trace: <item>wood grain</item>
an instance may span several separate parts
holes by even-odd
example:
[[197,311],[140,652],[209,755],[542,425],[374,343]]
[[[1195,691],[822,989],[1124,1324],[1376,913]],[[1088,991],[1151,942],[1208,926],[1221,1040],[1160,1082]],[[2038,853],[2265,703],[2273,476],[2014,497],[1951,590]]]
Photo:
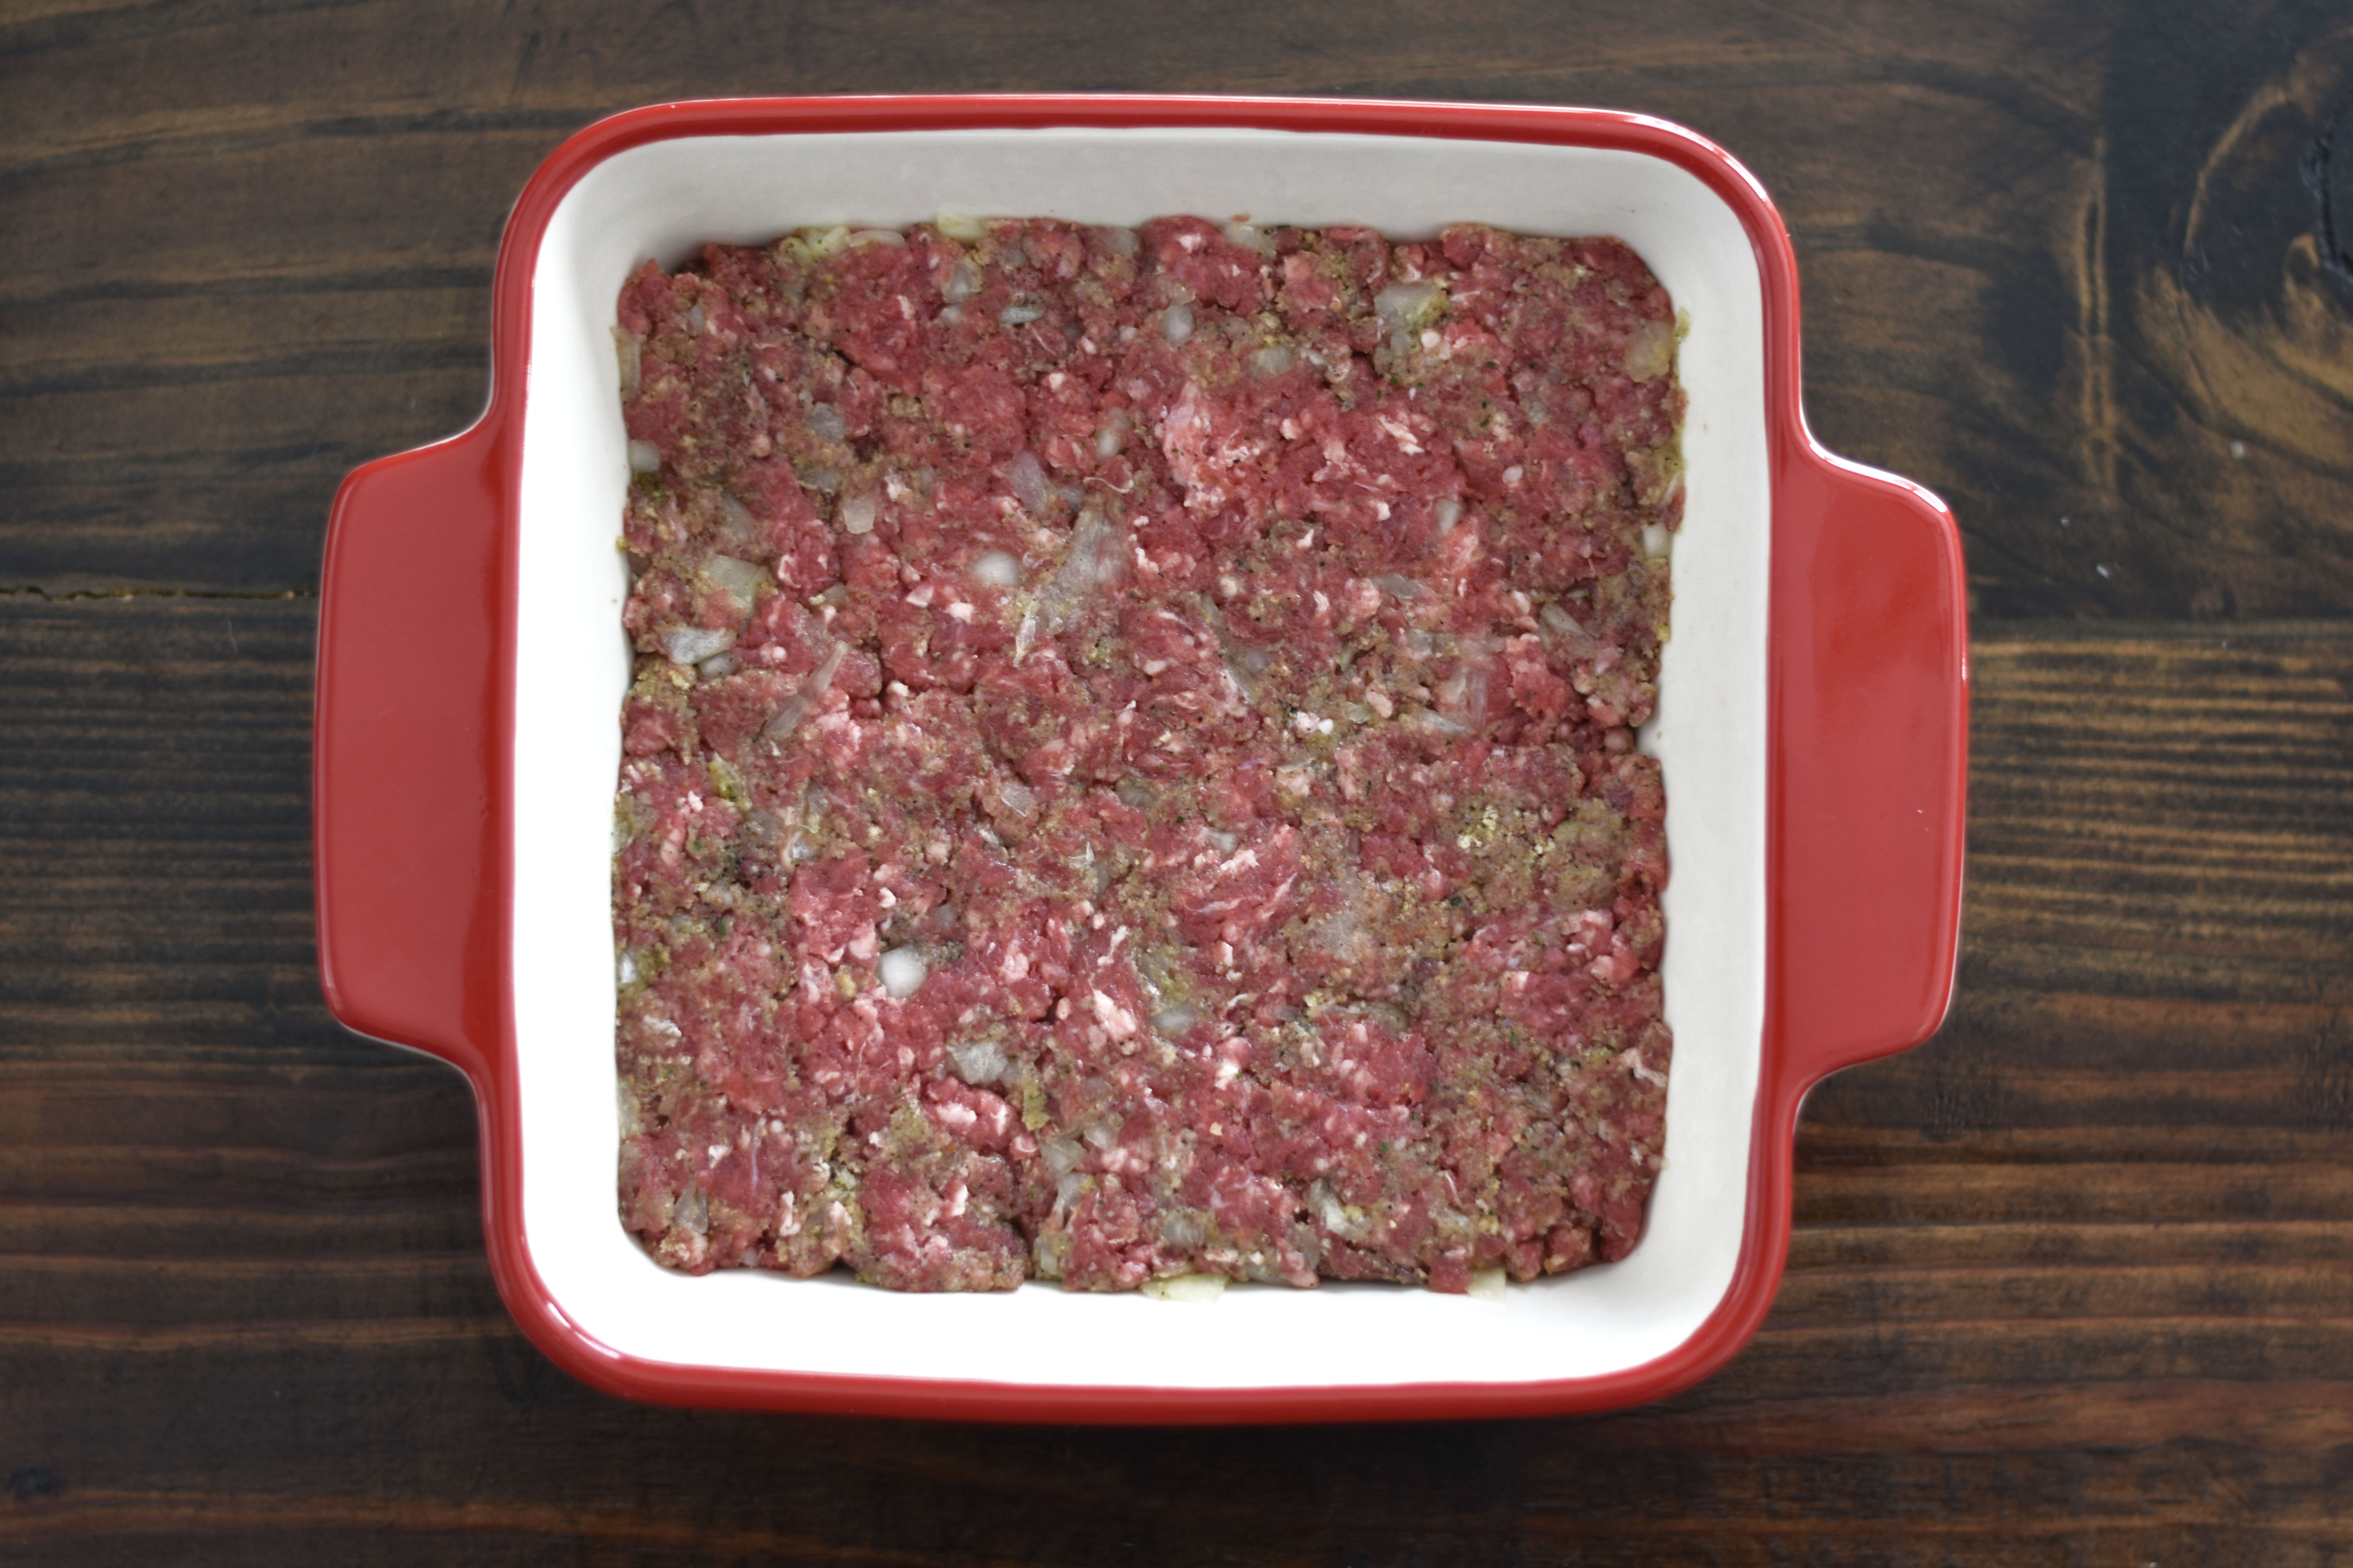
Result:
[[0,734],[0,1557],[34,1563],[276,1562],[327,1551],[360,1563],[2332,1563],[2353,1538],[2352,938],[2341,889],[2353,876],[2353,633],[2333,626],[2105,630],[1989,626],[1978,637],[1970,888],[1960,1008],[1929,1047],[1831,1080],[1808,1106],[1789,1273],[1767,1328],[1716,1380],[1661,1405],[1601,1420],[1263,1432],[1065,1432],[695,1414],[630,1407],[579,1388],[522,1344],[495,1299],[480,1248],[472,1105],[455,1074],[342,1035],[323,1017],[309,976],[305,787],[310,605],[148,595],[69,603],[0,600],[0,661],[14,681]]
[[[13,1563],[876,1563],[2289,1564],[2353,1563],[2353,21],[2327,0],[1978,0],[1956,5],[1407,0],[1140,10],[907,0],[478,6],[453,0],[0,0],[0,1558]],[[602,112],[679,95],[927,89],[1230,89],[1622,104],[1690,122],[1755,168],[1789,218],[1805,279],[1810,416],[1830,445],[1940,489],[1962,517],[1978,619],[1968,908],[1957,1009],[1936,1042],[1826,1083],[1806,1107],[1788,1276],[1765,1331],[1716,1379],[1651,1407],[1596,1420],[1261,1431],[1018,1430],[649,1410],[589,1394],[524,1345],[496,1300],[481,1253],[474,1107],[454,1073],[335,1029],[316,992],[306,819],[313,587],[328,497],[350,466],[462,426],[485,390],[488,278],[507,203],[552,145]]]

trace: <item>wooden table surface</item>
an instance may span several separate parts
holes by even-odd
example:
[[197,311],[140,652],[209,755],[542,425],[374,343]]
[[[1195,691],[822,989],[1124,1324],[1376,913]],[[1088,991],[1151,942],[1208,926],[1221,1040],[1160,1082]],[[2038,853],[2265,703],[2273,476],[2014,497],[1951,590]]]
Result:
[[[2315,1564],[2353,1563],[2353,12],[2342,4],[746,4],[463,5],[451,0],[8,0],[0,8],[0,1558],[24,1563],[1588,1563]],[[480,1246],[473,1103],[454,1072],[340,1032],[319,1000],[311,938],[306,770],[316,573],[330,493],[351,466],[461,426],[484,395],[489,269],[508,202],[563,135],[610,110],[680,95],[1052,88],[1338,93],[1625,105],[1694,124],[1747,162],[1781,203],[1804,268],[1810,413],[1828,444],[1940,489],[1965,528],[1976,618],[1970,875],[1957,1010],[1930,1046],[1826,1083],[1803,1119],[1789,1272],[1764,1331],[1722,1374],[1664,1404],[1601,1419],[1219,1432],[1010,1429],[640,1409],[579,1387],[523,1343],[494,1296]]]

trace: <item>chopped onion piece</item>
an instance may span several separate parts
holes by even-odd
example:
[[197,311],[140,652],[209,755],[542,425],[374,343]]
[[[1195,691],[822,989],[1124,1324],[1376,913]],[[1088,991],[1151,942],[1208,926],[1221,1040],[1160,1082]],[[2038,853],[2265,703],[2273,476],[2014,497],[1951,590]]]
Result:
[[963,242],[976,241],[984,237],[985,231],[979,217],[958,211],[944,210],[935,215],[935,226],[944,236]]
[[1472,1270],[1467,1289],[1468,1296],[1482,1300],[1498,1301],[1505,1300],[1508,1279],[1505,1269],[1502,1266]]
[[1263,674],[1273,663],[1273,656],[1267,650],[1237,644],[1227,651],[1229,664],[1243,675],[1253,679]]
[[1239,836],[1231,832],[1214,828],[1204,828],[1204,835],[1220,853],[1231,854],[1240,843]]
[[722,494],[719,502],[723,519],[722,534],[732,542],[741,544],[756,543],[764,531],[758,521],[745,506],[733,495]]
[[644,474],[656,472],[660,468],[661,458],[659,447],[649,441],[632,439],[628,444],[628,464],[633,473]]
[[1145,1280],[1140,1287],[1140,1293],[1153,1300],[1190,1303],[1212,1303],[1221,1297],[1228,1284],[1226,1277],[1211,1274],[1186,1274]]
[[1141,239],[1134,229],[1122,226],[1106,226],[1097,231],[1106,247],[1115,254],[1124,257],[1132,257],[1138,253]]
[[759,589],[767,578],[764,571],[753,563],[727,555],[712,555],[703,563],[702,574],[706,580],[739,605],[742,613],[748,614],[756,604]]
[[700,661],[696,668],[707,679],[719,679],[733,673],[737,666],[732,653],[723,652]]
[[1082,512],[1066,547],[1063,561],[1039,593],[1032,607],[1045,634],[1051,637],[1063,631],[1077,608],[1118,583],[1128,564],[1127,531],[1123,524],[1107,521],[1101,512],[1091,510]]
[[1020,816],[1029,816],[1038,809],[1038,798],[1035,792],[1029,786],[1017,781],[1008,781],[998,786],[998,798],[1007,809]]
[[621,384],[620,390],[623,399],[633,399],[638,395],[641,386],[641,340],[617,326],[613,329]]
[[1172,1209],[1163,1213],[1158,1227],[1161,1239],[1172,1247],[1188,1250],[1200,1247],[1208,1238],[1208,1232],[1200,1211],[1188,1209]]
[[1238,247],[1252,250],[1263,255],[1271,255],[1274,247],[1272,237],[1258,227],[1248,223],[1236,221],[1226,225],[1223,231],[1226,238]]
[[1292,368],[1294,362],[1294,353],[1288,345],[1279,343],[1269,345],[1253,352],[1249,358],[1250,367],[1254,374],[1261,377],[1270,377],[1282,374]]
[[1440,708],[1450,716],[1474,725],[1484,722],[1489,686],[1489,673],[1484,665],[1467,663],[1460,668],[1440,685],[1438,691]]
[[683,667],[695,665],[732,647],[735,640],[735,634],[729,630],[695,627],[677,627],[666,634],[662,640],[665,651],[674,664]]
[[1162,315],[1162,331],[1166,342],[1173,346],[1183,344],[1191,336],[1195,327],[1194,312],[1189,305],[1181,301],[1168,307]]
[[879,508],[878,499],[871,490],[860,492],[844,499],[839,507],[839,519],[844,531],[853,535],[863,535],[871,532],[874,526]]
[[913,946],[904,946],[883,952],[878,963],[884,989],[892,998],[903,1000],[920,989],[927,977],[928,966],[921,952]]
[[966,1083],[976,1085],[995,1081],[1002,1077],[1008,1064],[1001,1045],[993,1039],[976,1042],[951,1044],[945,1047],[956,1075]]
[[1638,383],[1648,383],[1667,373],[1672,366],[1675,346],[1673,327],[1665,321],[1647,321],[1630,333],[1625,356],[1627,374]]
[[1018,586],[1022,579],[1022,568],[1018,559],[1007,552],[992,550],[984,553],[973,562],[970,570],[972,577],[982,584],[1008,588]]
[[1394,283],[1381,289],[1375,298],[1375,310],[1384,330],[1393,336],[1416,334],[1437,320],[1446,308],[1447,297],[1444,288],[1435,280]]
[[807,718],[825,694],[846,658],[849,649],[846,644],[836,641],[827,658],[764,728],[768,737],[780,739],[788,735]]
[[1309,1196],[1317,1221],[1327,1230],[1345,1238],[1349,1237],[1361,1227],[1350,1220],[1346,1208],[1324,1181],[1318,1180],[1312,1184]]
[[1199,1009],[1188,1004],[1177,1003],[1162,1009],[1152,1016],[1151,1022],[1153,1027],[1163,1034],[1178,1035],[1189,1028],[1200,1017]]
[[961,258],[954,265],[942,289],[943,299],[951,305],[959,305],[974,297],[983,287],[984,275],[979,266],[968,258]]
[[805,424],[811,434],[827,442],[840,442],[847,435],[846,419],[837,404],[817,403],[812,405],[805,418]]
[[1048,497],[1051,492],[1041,465],[1034,454],[1025,449],[1014,457],[1007,466],[1006,477],[1014,496],[1025,510],[1035,515],[1042,510]]
[[1433,514],[1440,533],[1450,532],[1462,516],[1463,506],[1459,498],[1450,495],[1440,498],[1434,504]]
[[1043,304],[1030,302],[1008,304],[997,312],[999,323],[1009,326],[1025,325],[1041,319],[1046,313]]
[[1642,542],[1645,554],[1651,561],[1663,561],[1671,555],[1672,534],[1664,525],[1653,523],[1645,525],[1642,530]]
[[905,237],[895,230],[871,228],[851,232],[845,243],[845,248],[879,245],[893,247],[905,247]]

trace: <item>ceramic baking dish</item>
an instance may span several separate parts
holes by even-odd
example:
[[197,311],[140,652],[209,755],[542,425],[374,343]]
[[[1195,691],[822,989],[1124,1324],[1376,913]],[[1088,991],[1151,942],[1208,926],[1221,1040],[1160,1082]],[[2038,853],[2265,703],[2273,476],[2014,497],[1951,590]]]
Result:
[[[506,1302],[543,1351],[589,1382],[639,1398],[981,1418],[1134,1420],[1322,1419],[1591,1410],[1648,1399],[1698,1380],[1736,1352],[1767,1310],[1787,1250],[1794,1121],[1805,1089],[1832,1070],[1922,1041],[1945,1015],[1956,961],[1967,710],[1963,580],[1954,520],[1932,495],[1821,452],[1801,420],[1796,268],[1784,228],[1758,184],[1723,152],[1682,128],[1618,112],[1469,105],[1182,98],[885,98],[687,103],[624,113],[566,142],[527,184],[507,228],[495,277],[492,395],[472,429],[355,471],[335,500],[324,569],[316,721],[316,846],[322,978],[334,1014],[354,1030],[439,1055],[468,1073],[480,1101],[487,1243]],[[628,473],[609,329],[622,277],[649,256],[673,265],[709,240],[759,241],[809,223],[908,224],[944,209],[1125,224],[1172,212],[1425,235],[1460,219],[1552,235],[1617,234],[1641,253],[1686,313],[1687,498],[1658,715],[1643,740],[1665,768],[1671,853],[1665,1009],[1677,1037],[1662,1173],[1641,1245],[1629,1260],[1512,1289],[1500,1303],[1383,1286],[1236,1289],[1211,1305],[1071,1294],[1037,1283],[1001,1296],[921,1296],[744,1270],[695,1279],[655,1266],[616,1217],[615,959],[608,921],[611,805],[629,658],[617,618],[627,582],[614,542]]]

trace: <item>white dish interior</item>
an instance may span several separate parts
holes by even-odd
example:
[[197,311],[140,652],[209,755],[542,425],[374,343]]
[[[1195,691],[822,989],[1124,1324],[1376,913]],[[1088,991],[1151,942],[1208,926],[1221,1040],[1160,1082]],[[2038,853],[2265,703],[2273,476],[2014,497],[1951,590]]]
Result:
[[[610,1350],[653,1362],[776,1371],[1063,1385],[1262,1388],[1584,1379],[1628,1369],[1673,1351],[1729,1289],[1743,1234],[1763,1011],[1768,485],[1760,275],[1735,211],[1688,172],[1642,153],[1527,144],[1233,130],[1056,130],[677,139],[618,153],[582,178],[554,214],[535,263],[522,463],[515,752],[513,963],[524,1236],[532,1261],[565,1316]],[[1670,806],[1666,1015],[1676,1033],[1665,1153],[1644,1240],[1629,1260],[1512,1289],[1501,1303],[1387,1286],[1238,1287],[1210,1305],[1071,1294],[1043,1283],[999,1296],[919,1296],[746,1270],[693,1279],[657,1267],[616,1216],[615,960],[608,919],[611,816],[629,656],[617,622],[626,571],[614,547],[628,477],[611,327],[623,277],[649,256],[673,266],[707,241],[759,242],[814,222],[905,225],[945,210],[1127,224],[1174,212],[1296,224],[1367,223],[1398,238],[1473,219],[1534,234],[1620,236],[1646,258],[1691,321],[1678,366],[1689,395],[1687,510],[1674,561],[1673,627],[1647,747],[1662,760]]]

